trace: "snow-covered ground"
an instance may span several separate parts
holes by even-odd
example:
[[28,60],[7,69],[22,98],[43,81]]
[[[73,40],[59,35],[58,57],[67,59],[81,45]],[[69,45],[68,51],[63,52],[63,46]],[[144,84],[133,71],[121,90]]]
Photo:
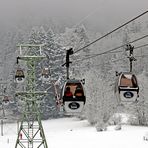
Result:
[[[122,126],[122,130],[116,131],[114,126],[108,127],[107,131],[99,132],[96,131],[95,127],[90,126],[88,122],[85,120],[80,120],[76,118],[64,118],[60,119],[57,119],[45,121],[43,121],[43,125],[48,145],[49,148],[83,148],[101,148],[99,147],[106,148],[147,148],[148,146],[148,141],[144,140],[143,138],[146,133],[148,133],[148,127],[128,126]],[[16,137],[17,137],[16,133],[17,125],[15,124],[6,124],[4,127],[4,136],[0,136],[0,148],[13,148],[15,147]]]

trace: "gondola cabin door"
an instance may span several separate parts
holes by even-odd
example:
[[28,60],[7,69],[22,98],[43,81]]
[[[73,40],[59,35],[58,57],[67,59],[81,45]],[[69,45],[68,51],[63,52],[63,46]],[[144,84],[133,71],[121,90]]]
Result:
[[62,94],[63,106],[65,112],[68,113],[78,113],[82,112],[83,108],[85,104],[86,99],[83,86],[81,82],[82,81],[76,80],[68,80],[64,85],[62,90]]
[[139,95],[139,88],[136,76],[134,74],[130,73],[121,73],[118,78],[118,83],[116,89],[117,89],[116,92],[118,97],[121,102],[135,102],[137,99]]

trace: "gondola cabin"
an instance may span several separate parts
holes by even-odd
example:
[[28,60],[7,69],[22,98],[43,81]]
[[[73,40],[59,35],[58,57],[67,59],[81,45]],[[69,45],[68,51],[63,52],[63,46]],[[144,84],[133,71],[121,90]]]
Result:
[[42,80],[44,81],[48,81],[50,78],[50,73],[49,68],[44,68],[42,71]]
[[84,91],[83,85],[80,80],[75,80],[76,79],[72,80],[67,80],[67,81],[64,85],[62,91],[62,96],[64,111],[67,113],[78,113],[82,111],[86,101],[86,97]]
[[4,96],[3,100],[2,100],[4,104],[4,105],[8,105],[10,101],[9,97],[8,96]]
[[16,70],[15,79],[17,83],[21,83],[24,82],[25,74],[24,76],[24,71],[22,69],[18,69]]
[[115,89],[115,92],[119,101],[122,102],[133,102],[137,101],[139,94],[139,88],[136,76],[134,74],[130,73],[121,73],[118,77],[117,81],[117,85]]

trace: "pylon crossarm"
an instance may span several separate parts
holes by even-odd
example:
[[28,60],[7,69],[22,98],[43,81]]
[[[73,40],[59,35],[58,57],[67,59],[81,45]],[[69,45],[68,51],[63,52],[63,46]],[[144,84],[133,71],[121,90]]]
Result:
[[[24,55],[28,54],[26,55],[33,53],[35,56],[37,54],[42,55],[42,49],[41,48],[46,44],[20,44],[16,46],[19,48],[19,54],[21,55],[23,55],[26,54]],[[39,53],[36,53],[37,52]]]
[[47,57],[45,56],[31,56],[25,55],[27,56],[19,56],[19,59],[22,60],[28,61],[28,60],[32,59],[37,60],[41,60]]

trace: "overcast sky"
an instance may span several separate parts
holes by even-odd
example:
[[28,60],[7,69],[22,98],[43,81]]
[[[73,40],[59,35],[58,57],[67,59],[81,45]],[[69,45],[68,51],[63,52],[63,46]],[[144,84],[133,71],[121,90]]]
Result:
[[[3,26],[9,26],[14,25],[21,21],[27,21],[27,18],[32,18],[32,21],[37,20],[49,19],[51,18],[56,20],[60,23],[65,21],[65,24],[69,22],[71,22],[71,26],[78,24],[82,21],[85,25],[85,23],[97,28],[105,26],[106,28],[108,27],[117,25],[125,21],[134,17],[147,10],[148,10],[148,0],[0,0],[0,25]],[[148,13],[146,18],[148,19]]]

